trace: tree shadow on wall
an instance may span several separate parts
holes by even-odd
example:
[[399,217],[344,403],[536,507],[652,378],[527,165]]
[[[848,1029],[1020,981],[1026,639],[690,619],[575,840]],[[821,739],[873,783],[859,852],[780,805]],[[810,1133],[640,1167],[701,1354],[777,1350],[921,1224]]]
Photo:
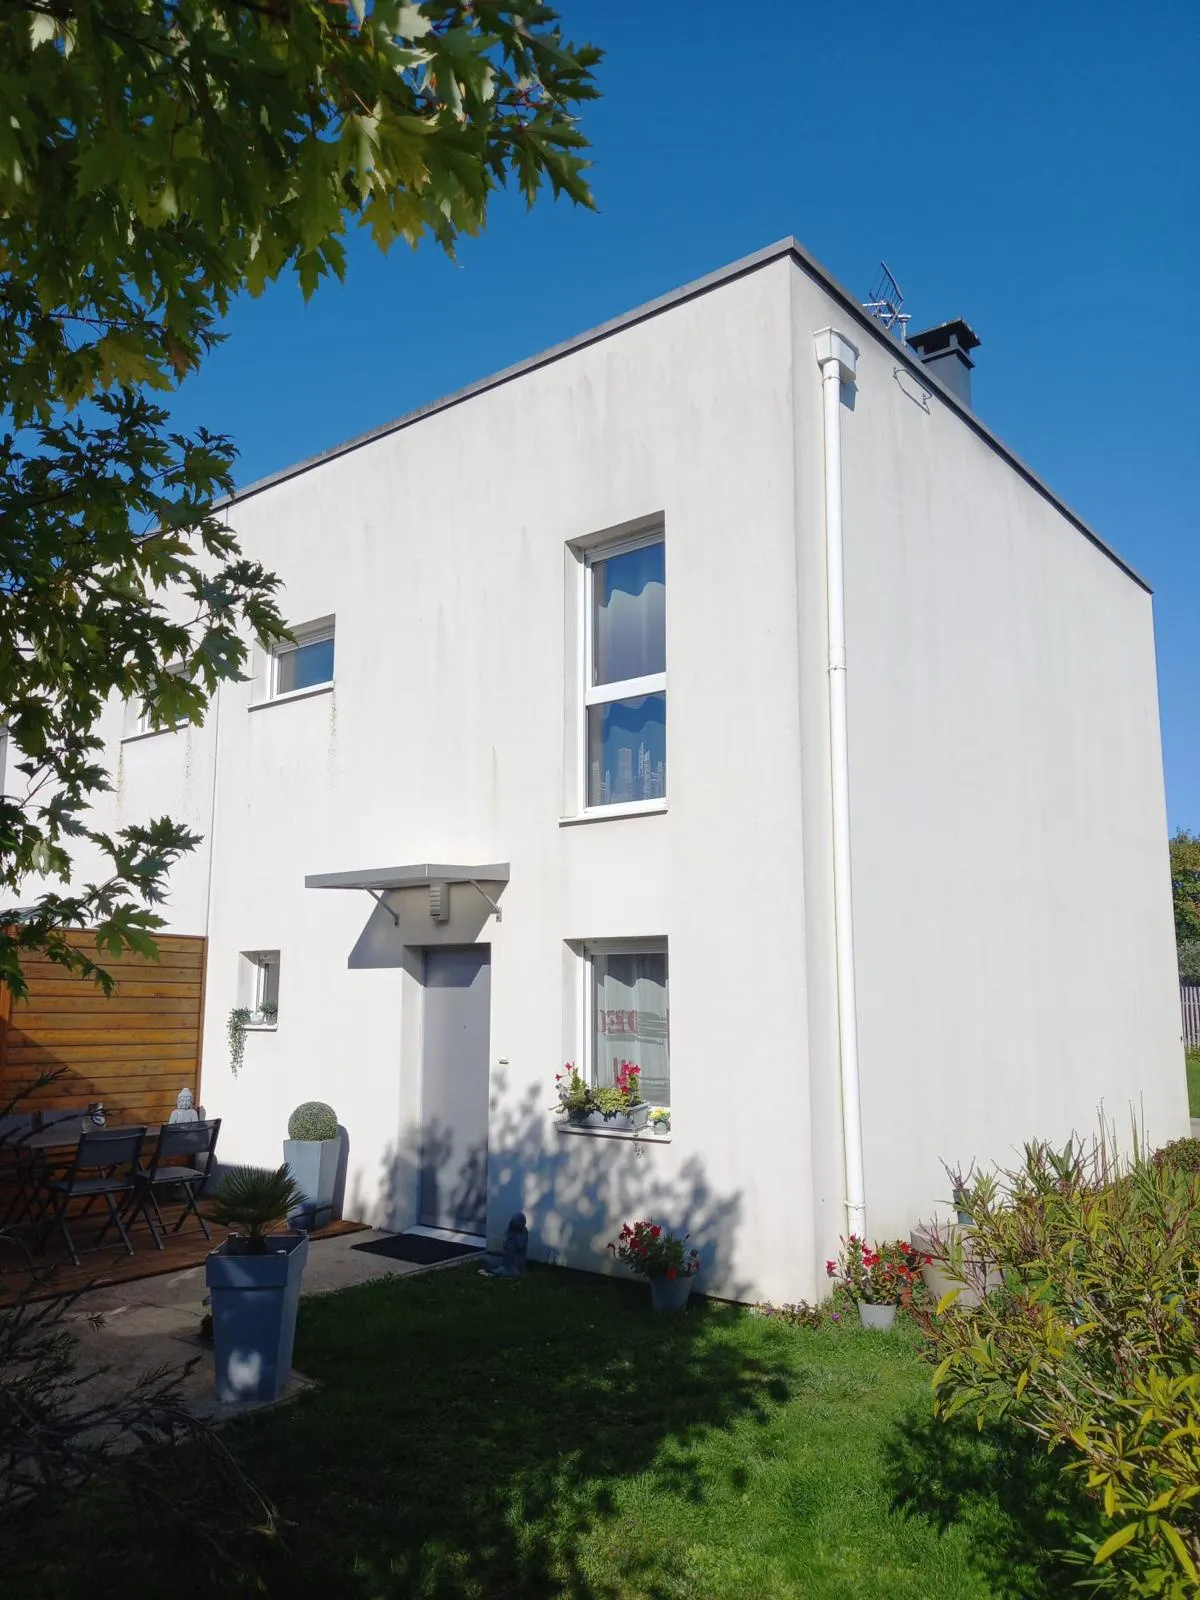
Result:
[[[726,1299],[746,1298],[750,1284],[736,1269],[736,1241],[743,1214],[740,1194],[717,1195],[698,1156],[690,1157],[674,1176],[665,1176],[667,1151],[650,1139],[636,1141],[566,1134],[556,1131],[547,1110],[545,1091],[532,1088],[517,1102],[509,1097],[504,1073],[493,1073],[488,1140],[487,1183],[491,1239],[496,1245],[511,1214],[523,1211],[529,1222],[531,1259],[551,1264],[587,1265],[609,1271],[612,1265],[605,1248],[622,1221],[648,1215],[682,1233],[701,1254],[701,1287]],[[349,1198],[350,1215],[382,1217],[384,1226],[402,1227],[413,1214],[418,1180],[427,1191],[454,1193],[463,1175],[451,1169],[451,1141],[434,1129],[410,1128],[387,1149],[373,1195],[358,1180]]]

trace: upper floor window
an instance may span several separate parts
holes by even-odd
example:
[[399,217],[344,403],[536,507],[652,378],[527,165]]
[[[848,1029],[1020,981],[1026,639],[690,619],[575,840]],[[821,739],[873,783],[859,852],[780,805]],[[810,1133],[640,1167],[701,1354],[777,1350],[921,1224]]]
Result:
[[[160,713],[156,714],[156,706],[154,701],[147,698],[139,702],[135,733],[140,734],[169,731],[187,726],[188,718],[182,717],[165,722]],[[181,661],[168,664],[166,671],[171,677],[182,677],[185,672],[185,666]]]
[[584,732],[586,804],[588,808],[662,800],[666,792],[666,747],[665,544],[661,532],[589,552],[585,566],[585,639]]
[[273,649],[271,664],[271,695],[276,697],[333,683],[335,630],[333,617],[293,629],[295,643],[282,644]]

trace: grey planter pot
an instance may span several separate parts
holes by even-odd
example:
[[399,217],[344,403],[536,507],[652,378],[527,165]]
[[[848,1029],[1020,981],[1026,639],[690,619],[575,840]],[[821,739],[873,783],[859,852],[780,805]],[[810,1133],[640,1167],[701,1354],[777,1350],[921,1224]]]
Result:
[[567,1119],[572,1126],[604,1128],[614,1131],[638,1131],[647,1125],[651,1108],[649,1104],[645,1103],[607,1117],[603,1113],[571,1114]]
[[307,1204],[294,1215],[303,1217],[305,1226],[319,1227],[329,1220],[332,1214],[341,1141],[336,1137],[330,1140],[316,1141],[284,1140],[284,1159]]
[[278,1399],[290,1376],[301,1279],[308,1252],[308,1237],[302,1233],[272,1235],[266,1255],[230,1254],[228,1240],[206,1257],[206,1280],[211,1298],[216,1394],[218,1402],[274,1401]]
[[896,1304],[871,1304],[859,1300],[858,1309],[861,1323],[864,1328],[885,1331],[893,1328],[898,1308]]
[[[931,1264],[922,1269],[922,1279],[936,1306],[950,1290],[958,1290],[956,1305],[961,1309],[973,1309],[979,1305],[980,1297],[975,1281],[965,1284],[951,1273],[941,1244],[924,1227],[912,1230],[910,1239],[915,1249],[933,1257]],[[998,1270],[990,1267],[981,1275],[978,1270],[980,1264],[977,1257],[973,1259],[970,1248],[969,1230],[956,1224],[952,1230],[954,1234],[968,1234],[965,1244],[966,1265],[975,1265],[974,1279],[982,1276],[985,1293],[1001,1286],[1004,1278]]]
[[690,1295],[694,1274],[671,1279],[666,1277],[655,1277],[648,1280],[650,1289],[652,1310],[656,1312],[681,1312],[686,1308]]

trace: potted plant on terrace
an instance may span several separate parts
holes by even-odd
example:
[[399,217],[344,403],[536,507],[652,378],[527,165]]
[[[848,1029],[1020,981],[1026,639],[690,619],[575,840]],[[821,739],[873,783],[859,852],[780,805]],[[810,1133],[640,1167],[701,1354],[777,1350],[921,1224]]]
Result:
[[573,1063],[567,1063],[555,1079],[558,1104],[556,1108],[571,1125],[586,1127],[602,1127],[623,1131],[637,1131],[645,1126],[650,1114],[650,1106],[642,1097],[640,1090],[640,1067],[623,1060],[618,1067],[613,1085],[596,1087],[587,1083]]
[[288,1136],[283,1145],[284,1161],[302,1194],[302,1205],[288,1220],[291,1224],[311,1230],[324,1225],[332,1215],[340,1143],[336,1113],[328,1104],[313,1101],[303,1103],[294,1110],[288,1122]]
[[843,1242],[839,1261],[826,1261],[827,1275],[837,1281],[857,1303],[861,1324],[867,1328],[885,1330],[892,1327],[900,1303],[911,1298],[914,1286],[919,1281],[921,1268],[929,1264],[930,1258],[905,1241],[897,1240],[869,1245],[860,1237],[853,1235]]
[[231,1168],[207,1211],[207,1219],[233,1231],[206,1259],[206,1281],[210,1292],[217,1400],[221,1401],[271,1401],[278,1398],[290,1373],[301,1278],[308,1251],[308,1237],[302,1232],[270,1233],[300,1201],[300,1193],[285,1165],[276,1170],[247,1167]]
[[619,1238],[606,1246],[616,1259],[649,1282],[653,1311],[681,1311],[686,1307],[693,1280],[700,1268],[699,1251],[687,1248],[687,1235],[679,1236],[651,1219],[623,1224]]

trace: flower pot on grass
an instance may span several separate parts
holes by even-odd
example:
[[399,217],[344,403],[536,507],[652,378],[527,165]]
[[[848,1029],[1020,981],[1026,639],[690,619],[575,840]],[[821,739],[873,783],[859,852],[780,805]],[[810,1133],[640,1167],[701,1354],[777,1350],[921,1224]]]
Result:
[[652,1309],[656,1311],[682,1311],[687,1305],[693,1280],[700,1267],[698,1250],[686,1248],[686,1235],[677,1236],[668,1228],[648,1219],[623,1225],[618,1239],[606,1246],[621,1263],[649,1281]]
[[291,1226],[314,1229],[322,1226],[332,1218],[338,1163],[341,1148],[336,1115],[332,1108],[322,1102],[307,1102],[296,1108],[289,1119],[288,1134],[283,1146],[284,1160],[303,1198],[303,1203],[288,1219]]
[[861,1323],[864,1328],[884,1331],[893,1328],[898,1308],[897,1303],[883,1304],[874,1304],[859,1300],[857,1304]]
[[909,1302],[923,1268],[929,1266],[929,1257],[914,1245],[902,1240],[877,1242],[872,1246],[856,1234],[843,1241],[839,1260],[826,1261],[826,1271],[857,1303],[862,1327],[886,1330],[893,1325],[899,1304]]
[[694,1274],[680,1274],[673,1277],[665,1275],[648,1279],[650,1289],[652,1309],[656,1312],[680,1312],[686,1308],[690,1295]]
[[298,1232],[271,1234],[267,1231],[284,1218],[300,1198],[286,1167],[277,1169],[233,1168],[225,1177],[222,1189],[210,1206],[208,1219],[236,1231],[206,1258],[206,1277],[211,1303],[216,1395],[219,1402],[273,1401],[279,1398],[290,1375],[301,1279],[308,1252],[308,1236]]

